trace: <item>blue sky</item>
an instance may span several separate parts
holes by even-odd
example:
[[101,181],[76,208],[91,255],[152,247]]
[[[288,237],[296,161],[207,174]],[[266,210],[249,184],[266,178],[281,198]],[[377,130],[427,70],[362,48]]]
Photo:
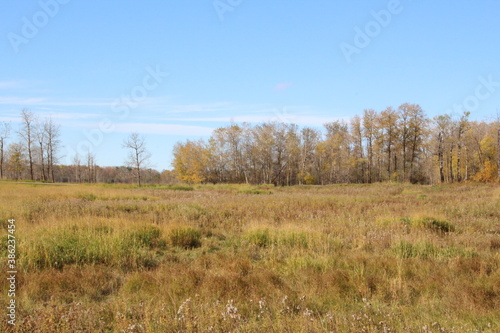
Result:
[[1,1],[0,7],[0,121],[11,121],[14,128],[18,125],[20,111],[25,107],[42,117],[51,117],[61,125],[64,148],[61,152],[61,163],[69,164],[76,152],[84,153],[88,148],[96,155],[98,164],[106,166],[123,165],[127,152],[120,145],[129,133],[135,131],[144,134],[153,155],[152,165],[159,170],[170,168],[172,147],[178,141],[207,137],[213,129],[229,124],[230,120],[256,122],[276,120],[320,128],[324,122],[352,117],[367,108],[379,110],[407,102],[420,104],[429,116],[470,108],[473,120],[492,120],[500,106],[500,2],[455,0],[429,1],[404,0],[368,1],[201,0],[111,1],[42,0],[38,1]]

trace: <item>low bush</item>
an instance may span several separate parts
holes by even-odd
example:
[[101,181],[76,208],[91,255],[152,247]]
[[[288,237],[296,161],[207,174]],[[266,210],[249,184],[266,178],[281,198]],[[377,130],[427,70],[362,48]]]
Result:
[[179,248],[189,249],[196,248],[201,246],[201,233],[199,230],[189,227],[177,227],[170,230],[169,234],[169,238],[172,246],[181,247]]
[[449,222],[443,220],[439,220],[431,217],[426,217],[416,220],[416,224],[433,231],[440,233],[447,233],[455,231],[455,229],[454,225]]
[[266,247],[272,244],[272,241],[269,229],[256,229],[258,230],[254,230],[247,233],[245,239],[251,244],[256,245],[260,247]]

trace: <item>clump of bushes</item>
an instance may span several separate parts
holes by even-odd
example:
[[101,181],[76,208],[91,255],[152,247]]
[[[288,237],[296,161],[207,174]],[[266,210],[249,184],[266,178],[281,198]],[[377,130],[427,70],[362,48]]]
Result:
[[417,222],[416,224],[423,227],[436,232],[441,233],[447,233],[455,231],[455,226],[449,222],[443,220],[439,220],[431,217],[425,217],[415,221]]
[[106,264],[110,264],[113,255],[108,238],[100,235],[91,235],[90,231],[70,227],[52,231],[48,230],[40,235],[43,235],[27,246],[20,259],[27,267],[36,269],[53,268],[62,269],[65,265]]
[[238,191],[239,194],[252,194],[256,195],[263,194],[270,194],[274,193],[271,191],[259,190],[255,189],[253,190],[246,190]]
[[196,248],[201,246],[201,232],[198,230],[191,227],[177,227],[170,230],[169,235],[170,242],[172,246],[181,247],[179,248],[189,249]]
[[52,268],[61,269],[65,266],[70,265],[82,266],[87,265],[106,265],[128,269],[154,268],[158,263],[158,256],[162,254],[160,250],[166,249],[166,242],[161,236],[161,230],[155,226],[145,226],[135,230],[116,232],[108,226],[90,227],[67,226],[56,230],[46,230],[40,237],[25,245],[20,259],[28,269],[43,269]]
[[183,185],[171,185],[165,188],[169,190],[182,191],[193,191],[195,187]]
[[307,232],[302,231],[284,230],[275,230],[272,232],[267,228],[263,229],[257,229],[249,231],[245,236],[246,240],[251,244],[256,245],[260,247],[266,247],[272,245],[280,246],[284,246],[292,248],[308,248],[310,244],[310,238]]
[[405,217],[398,220],[406,227],[412,227],[416,228],[427,229],[438,233],[443,234],[455,231],[455,226],[451,223],[447,221],[442,220],[431,217],[426,217],[415,219]]
[[272,241],[269,229],[256,229],[258,230],[254,230],[247,233],[246,238],[250,244],[256,245],[260,247],[266,247],[272,244]]
[[155,248],[166,249],[166,241],[163,239],[161,239],[161,232],[159,228],[155,226],[151,225],[152,226],[145,226],[136,231],[131,234],[131,238],[141,247],[148,247],[151,249]]
[[393,247],[393,252],[399,257],[405,259],[411,258],[430,259],[457,258],[455,257],[469,258],[473,258],[478,256],[477,252],[466,249],[460,249],[453,247],[438,247],[428,242],[422,242],[412,243],[405,241],[401,241]]
[[97,200],[97,196],[92,193],[88,193],[84,194],[79,194],[78,197],[84,201],[93,201]]

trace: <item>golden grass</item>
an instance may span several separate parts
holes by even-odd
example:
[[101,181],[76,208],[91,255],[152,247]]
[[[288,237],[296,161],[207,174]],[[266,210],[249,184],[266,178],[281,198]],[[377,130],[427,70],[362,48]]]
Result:
[[[15,330],[2,319],[0,331],[33,332],[376,332],[468,331],[493,332],[500,330],[500,193],[497,185],[470,184],[438,186],[419,186],[394,184],[276,187],[271,186],[221,185],[134,188],[130,186],[88,185],[68,186],[0,184],[0,222],[4,240],[7,234],[7,219],[15,217],[19,269],[17,285],[17,323]],[[0,298],[2,309],[6,307],[8,286],[5,280],[1,283]],[[6,267],[7,250],[0,249],[2,267]]]

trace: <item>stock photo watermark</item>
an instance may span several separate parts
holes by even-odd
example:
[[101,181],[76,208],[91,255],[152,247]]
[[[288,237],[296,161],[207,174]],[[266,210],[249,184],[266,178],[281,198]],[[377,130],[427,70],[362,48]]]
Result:
[[226,13],[231,12],[232,12],[239,6],[243,3],[243,0],[214,0],[212,4],[221,22],[224,21]]
[[459,114],[465,110],[470,112],[478,109],[483,101],[485,101],[491,97],[497,91],[500,86],[500,81],[494,81],[493,75],[489,74],[486,78],[481,75],[478,79],[479,83],[474,90],[474,93],[464,98],[461,104],[455,104],[452,106],[452,110],[448,110],[448,113],[453,112]]
[[17,306],[16,302],[17,270],[16,235],[15,237],[16,227],[16,223],[15,219],[9,219],[8,224],[7,233],[8,231],[7,240],[7,276],[8,286],[7,295],[8,299],[7,312],[8,324],[14,326],[16,321],[16,310]]
[[[142,78],[142,83],[135,86],[126,94],[123,94],[120,98],[116,99],[111,107],[111,111],[123,120],[129,116],[131,112],[147,99],[149,93],[159,87],[164,81],[168,77],[169,73],[163,71],[158,64],[155,68],[149,67],[146,68],[146,75]],[[66,147],[66,156],[73,155],[83,156],[84,154],[89,152],[103,143],[105,134],[112,132],[114,128],[114,124],[112,120],[106,117],[99,122],[97,128],[90,130],[84,130],[83,132],[85,139],[79,142],[75,148],[70,147]]]
[[352,43],[344,42],[340,44],[340,48],[347,62],[352,64],[354,55],[359,55],[362,51],[364,49],[370,45],[372,41],[382,33],[383,29],[388,27],[391,23],[394,17],[402,12],[404,8],[399,0],[390,0],[385,9],[377,11],[372,10],[370,14],[373,19],[367,22],[363,28],[355,25],[354,30],[355,34]]
[[24,16],[21,20],[22,22],[22,26],[19,33],[11,32],[7,33],[7,37],[15,53],[19,53],[21,45],[26,45],[37,36],[41,29],[48,25],[51,19],[55,17],[60,12],[61,6],[67,4],[72,0],[42,0],[38,2],[40,9],[33,14],[30,18]]
[[292,124],[296,116],[288,111],[286,107],[278,107],[280,108],[276,108],[271,119],[269,120],[272,122],[284,123],[288,124]]

